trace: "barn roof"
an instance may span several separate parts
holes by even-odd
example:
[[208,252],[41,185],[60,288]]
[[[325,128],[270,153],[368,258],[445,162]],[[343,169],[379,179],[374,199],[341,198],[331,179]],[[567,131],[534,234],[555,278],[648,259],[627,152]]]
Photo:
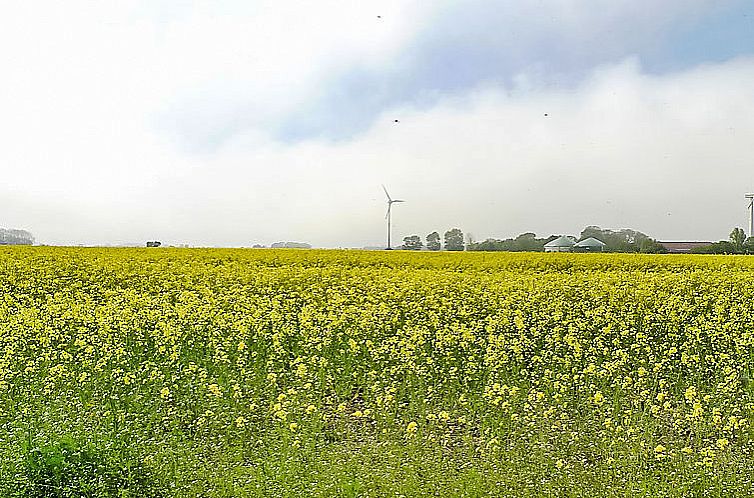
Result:
[[600,247],[600,248],[605,246],[605,243],[593,237],[588,238],[583,240],[575,244],[574,247],[588,247],[593,248]]
[[569,238],[565,236],[561,236],[543,246],[549,248],[560,247],[570,247],[574,246],[575,242]]

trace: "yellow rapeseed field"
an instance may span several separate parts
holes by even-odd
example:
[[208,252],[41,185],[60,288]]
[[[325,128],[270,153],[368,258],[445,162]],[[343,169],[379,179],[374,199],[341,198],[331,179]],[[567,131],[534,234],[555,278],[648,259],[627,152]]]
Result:
[[754,257],[392,252],[184,249],[7,248],[0,251],[0,489],[2,496],[465,496],[723,496],[751,494],[754,342]]

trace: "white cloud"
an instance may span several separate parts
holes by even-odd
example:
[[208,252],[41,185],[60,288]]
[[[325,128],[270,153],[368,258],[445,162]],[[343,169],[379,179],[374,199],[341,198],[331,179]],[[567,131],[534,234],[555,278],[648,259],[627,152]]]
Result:
[[[636,59],[600,69],[574,91],[541,90],[508,92],[499,88],[480,89],[466,96],[448,100],[430,111],[391,110],[363,137],[350,143],[325,145],[313,142],[286,147],[273,144],[252,148],[231,144],[180,188],[185,192],[223,192],[222,200],[212,196],[212,217],[230,224],[225,237],[236,231],[269,240],[280,238],[302,238],[324,245],[354,245],[379,241],[383,232],[381,181],[388,184],[394,195],[410,201],[396,208],[396,236],[458,226],[480,237],[513,235],[531,229],[541,234],[577,232],[587,224],[636,228],[667,239],[724,238],[732,225],[744,225],[746,218],[743,190],[754,186],[746,137],[754,133],[754,117],[744,111],[754,104],[754,59],[744,59],[660,77],[643,75]],[[402,116],[399,125],[391,122],[394,115]],[[234,179],[230,185],[213,178]]]
[[[98,2],[53,3],[42,13],[23,4],[5,9],[0,26],[0,110],[2,185],[0,189],[0,225],[29,228],[44,242],[58,243],[138,241],[157,238],[173,242],[242,245],[279,240],[305,240],[325,246],[374,244],[383,240],[384,206],[379,183],[387,183],[394,195],[410,201],[395,210],[395,238],[458,226],[478,237],[514,235],[530,229],[542,234],[579,231],[586,224],[635,228],[668,239],[722,238],[733,225],[746,226],[743,190],[754,187],[747,141],[754,131],[754,118],[747,111],[754,103],[754,59],[742,59],[661,76],[644,75],[636,58],[595,68],[582,83],[567,88],[542,85],[537,71],[525,71],[516,78],[519,87],[481,86],[441,98],[432,109],[417,109],[408,104],[385,110],[366,133],[349,142],[281,144],[272,139],[267,121],[290,112],[320,90],[329,73],[358,62],[379,71],[413,41],[427,12],[416,1],[351,5],[335,2],[238,2],[217,13],[214,2],[146,4],[136,11]],[[214,149],[195,154],[175,145],[175,135],[200,141],[240,122]],[[601,29],[584,20],[583,8],[563,30]],[[551,2],[565,18],[575,2]],[[688,8],[699,10],[707,3],[700,0]]]

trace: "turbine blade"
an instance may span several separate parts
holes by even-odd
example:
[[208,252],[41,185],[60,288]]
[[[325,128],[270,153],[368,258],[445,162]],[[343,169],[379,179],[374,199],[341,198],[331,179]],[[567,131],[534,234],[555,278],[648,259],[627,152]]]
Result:
[[383,183],[382,187],[386,195],[389,202],[392,201],[392,200],[386,188]]
[[404,200],[392,200],[391,202],[395,203],[400,202],[407,202]]
[[388,208],[386,212],[385,219],[388,219],[389,215],[390,217],[390,214],[391,208],[390,210],[391,203],[390,205],[389,203]]

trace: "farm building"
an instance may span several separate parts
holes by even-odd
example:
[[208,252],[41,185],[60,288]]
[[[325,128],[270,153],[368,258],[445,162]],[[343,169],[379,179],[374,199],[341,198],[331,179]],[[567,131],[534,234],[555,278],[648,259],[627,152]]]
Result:
[[573,246],[572,251],[575,252],[602,252],[604,249],[606,244],[603,242],[593,237],[588,238],[578,242]]
[[570,252],[575,244],[575,241],[570,238],[566,236],[561,236],[544,245],[545,252]]

